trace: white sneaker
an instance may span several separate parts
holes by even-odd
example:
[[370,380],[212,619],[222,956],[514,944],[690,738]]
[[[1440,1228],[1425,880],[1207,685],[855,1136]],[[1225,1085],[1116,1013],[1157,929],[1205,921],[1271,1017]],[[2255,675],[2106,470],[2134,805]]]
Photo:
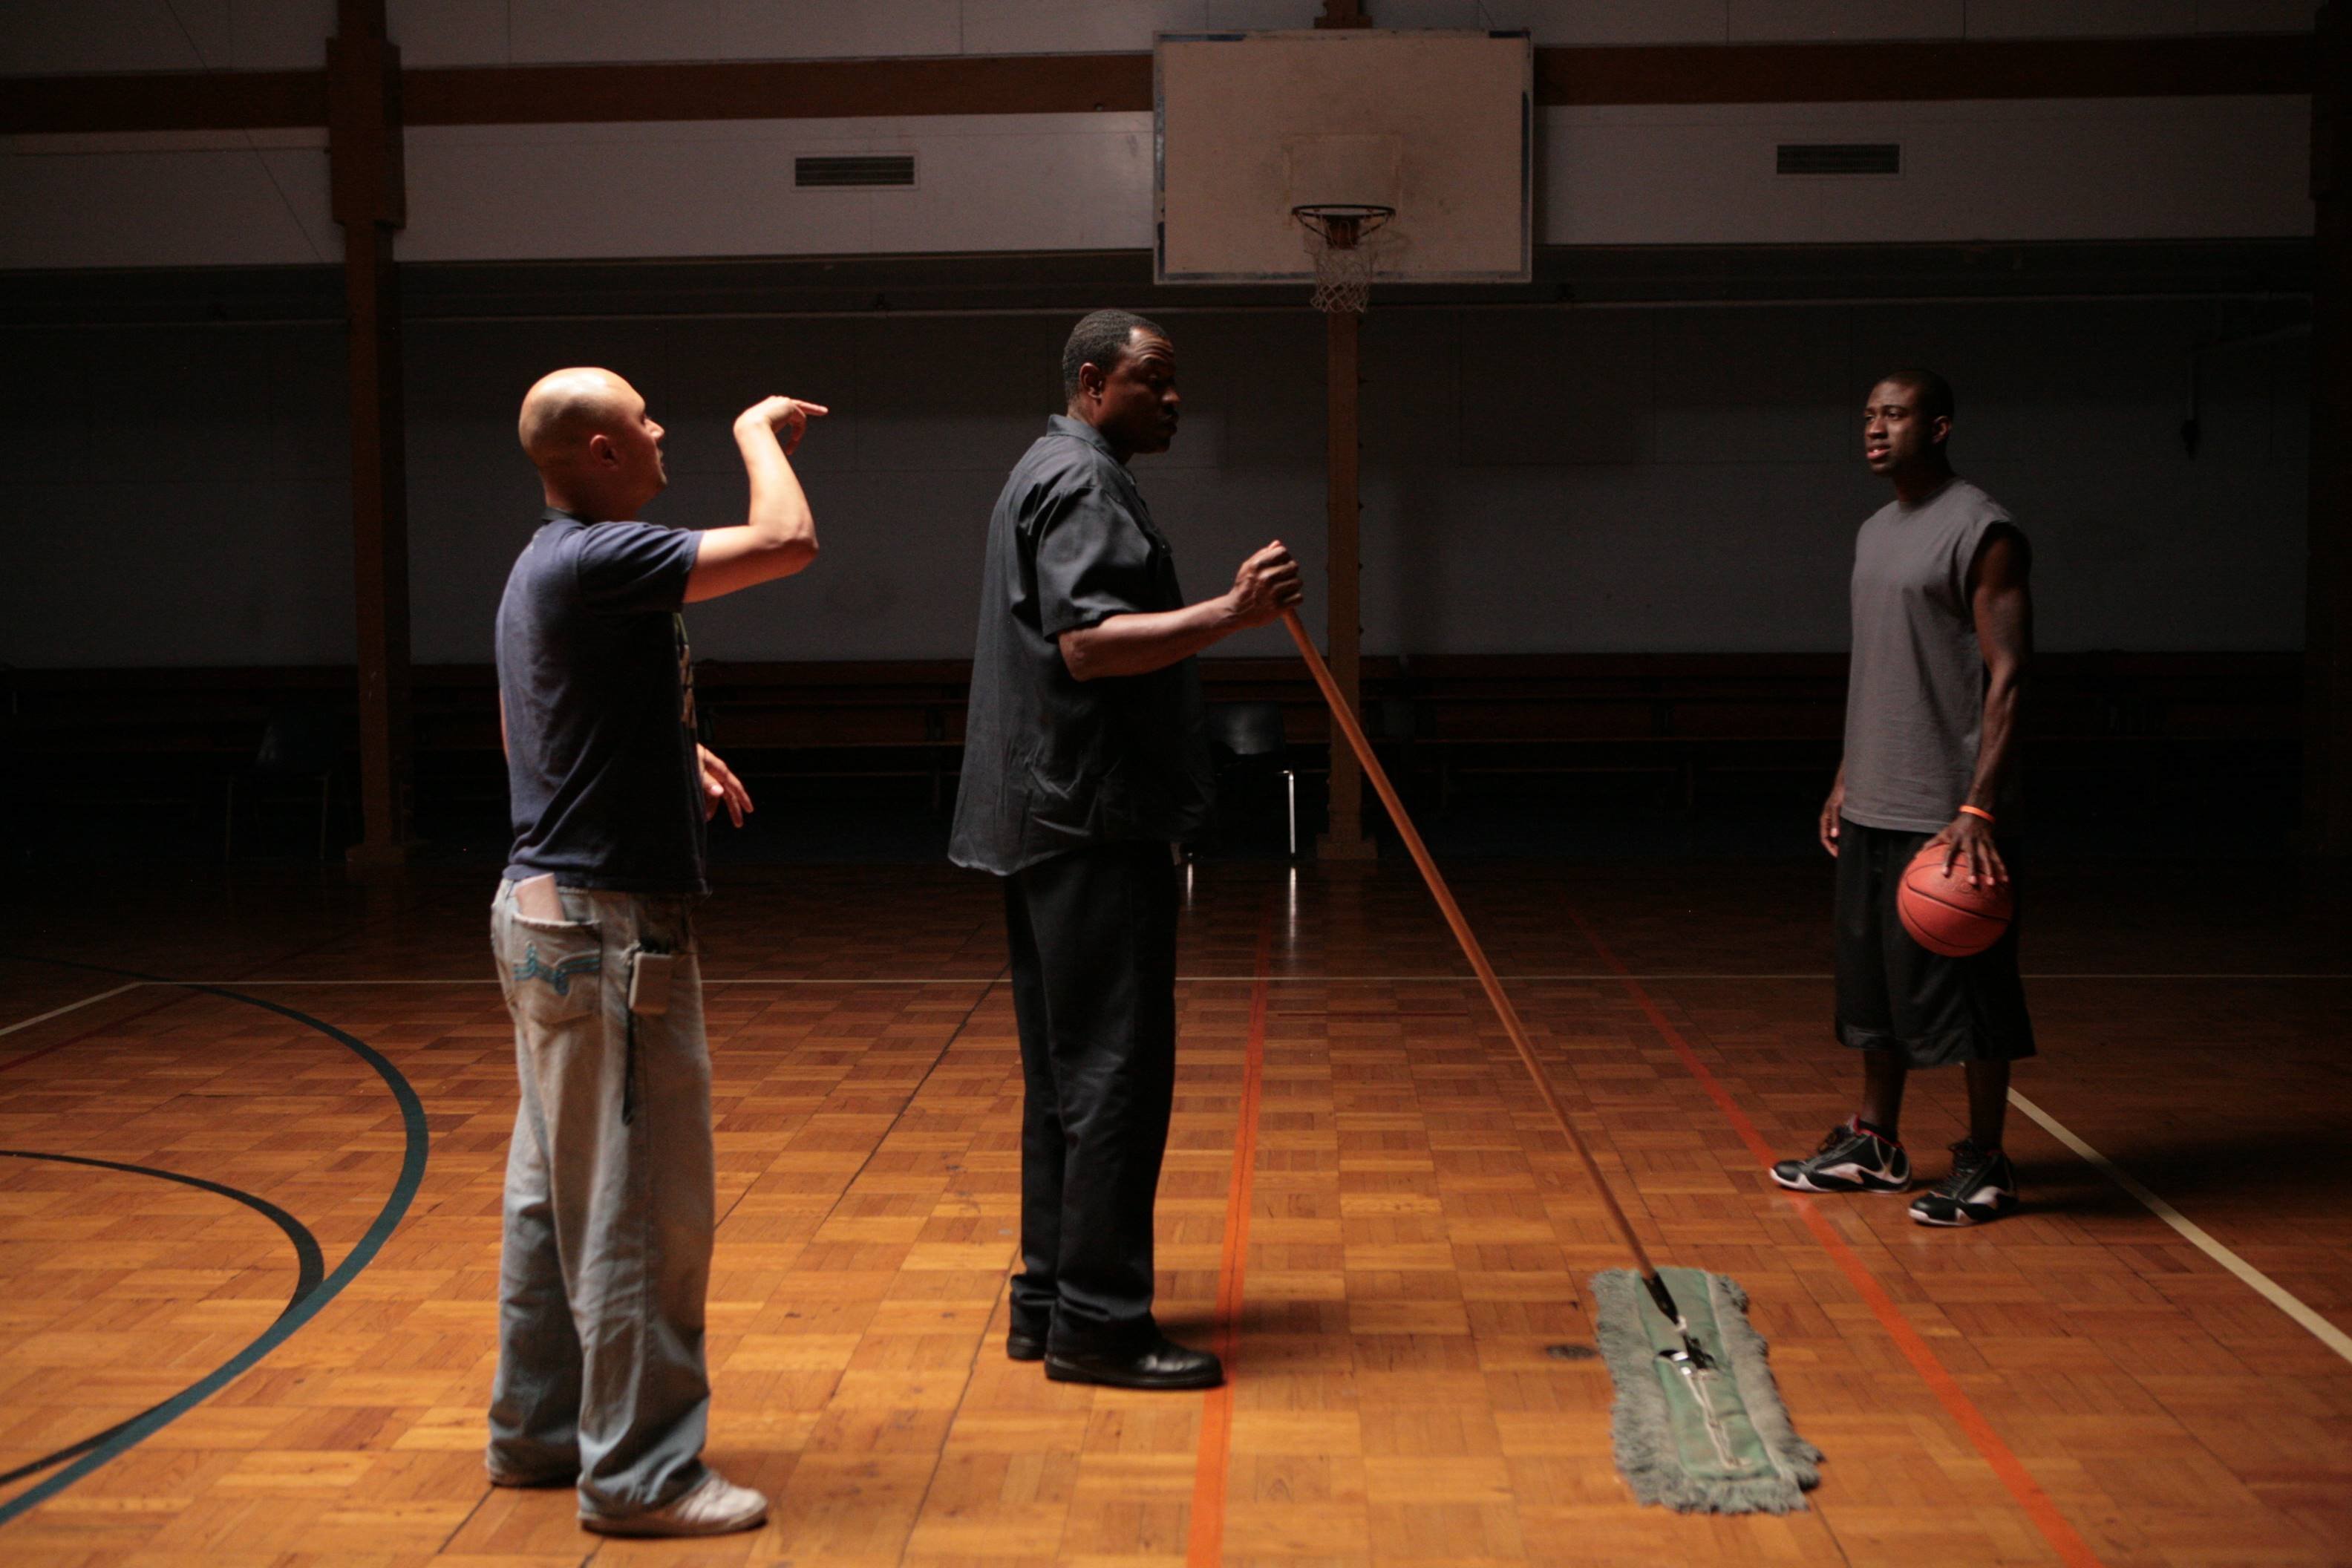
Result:
[[579,1523],[593,1532],[614,1536],[647,1537],[695,1537],[725,1534],[756,1528],[766,1521],[769,1500],[754,1489],[731,1484],[713,1471],[704,1480],[667,1506],[637,1514],[615,1518],[582,1510]]

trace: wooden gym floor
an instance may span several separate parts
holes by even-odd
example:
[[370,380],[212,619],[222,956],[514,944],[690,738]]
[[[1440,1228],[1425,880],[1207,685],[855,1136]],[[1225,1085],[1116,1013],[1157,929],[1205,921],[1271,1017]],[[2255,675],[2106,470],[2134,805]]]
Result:
[[[1181,1078],[1160,1214],[1163,1321],[1230,1355],[1228,1390],[1146,1396],[1055,1385],[1000,1353],[1015,1215],[1019,1072],[993,888],[941,868],[775,868],[733,873],[704,920],[722,1214],[710,1301],[714,1459],[775,1499],[763,1531],[705,1543],[601,1543],[575,1529],[570,1494],[492,1492],[480,1471],[481,1410],[491,1373],[500,1173],[514,1099],[509,1033],[486,954],[487,880],[440,869],[369,894],[293,870],[123,889],[91,876],[0,893],[0,1548],[9,1568],[94,1564],[1050,1563],[2315,1563],[2352,1562],[2352,1227],[2342,1129],[2352,1102],[2345,898],[2288,866],[2045,866],[2025,949],[2043,1057],[2021,1070],[2012,1139],[2030,1206],[1979,1232],[1925,1231],[1892,1199],[1797,1200],[1766,1181],[1768,1156],[1805,1151],[1850,1105],[1851,1059],[1827,1041],[1826,864],[1579,868],[1492,862],[1460,867],[1456,884],[1588,1135],[1662,1258],[1731,1274],[1748,1288],[1798,1426],[1830,1455],[1811,1511],[1790,1517],[1681,1517],[1630,1505],[1609,1458],[1607,1374],[1588,1359],[1587,1276],[1619,1262],[1586,1187],[1410,871],[1201,866],[1183,927]],[[1931,1178],[1960,1126],[1955,1078],[1916,1077],[1906,1133]]]

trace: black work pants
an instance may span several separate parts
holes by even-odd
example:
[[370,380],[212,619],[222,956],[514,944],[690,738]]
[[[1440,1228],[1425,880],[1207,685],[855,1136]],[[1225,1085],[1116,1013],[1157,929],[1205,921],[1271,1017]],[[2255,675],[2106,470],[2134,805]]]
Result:
[[1010,967],[1024,1069],[1022,1252],[1024,1270],[1012,1284],[1013,1331],[1045,1339],[1055,1353],[1138,1353],[1153,1342],[1153,1206],[1170,1126],[1174,1076],[1176,881],[1169,847],[1164,841],[1096,845],[1028,868],[1005,879]]

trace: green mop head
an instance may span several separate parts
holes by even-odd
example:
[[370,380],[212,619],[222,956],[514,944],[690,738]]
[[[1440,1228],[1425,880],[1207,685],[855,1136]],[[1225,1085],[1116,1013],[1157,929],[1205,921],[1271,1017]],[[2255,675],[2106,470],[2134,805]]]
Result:
[[1683,1349],[1682,1337],[1653,1301],[1639,1274],[1612,1269],[1593,1278],[1596,1338],[1615,1385],[1612,1434],[1616,1459],[1638,1501],[1684,1511],[1787,1512],[1804,1510],[1803,1491],[1818,1484],[1821,1452],[1795,1433],[1769,1367],[1766,1342],[1746,1319],[1747,1297],[1736,1281],[1699,1270],[1673,1267],[1659,1271],[1695,1340],[1713,1365],[1697,1373],[1671,1357]]

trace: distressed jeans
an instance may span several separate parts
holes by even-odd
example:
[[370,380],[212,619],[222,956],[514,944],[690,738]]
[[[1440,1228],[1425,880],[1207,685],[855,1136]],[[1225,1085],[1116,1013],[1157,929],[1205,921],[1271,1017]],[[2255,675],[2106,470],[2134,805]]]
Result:
[[[582,1510],[619,1518],[662,1507],[700,1481],[709,1395],[704,1350],[705,1306],[715,1220],[709,1064],[688,900],[562,889],[561,921],[529,918],[516,910],[512,883],[501,883],[492,908],[492,948],[515,1030],[520,1095],[505,1179],[499,1361],[488,1418],[490,1469],[523,1480],[561,1478],[576,1468]],[[668,1011],[646,1016],[629,1012],[630,976],[640,952],[673,952]]]

